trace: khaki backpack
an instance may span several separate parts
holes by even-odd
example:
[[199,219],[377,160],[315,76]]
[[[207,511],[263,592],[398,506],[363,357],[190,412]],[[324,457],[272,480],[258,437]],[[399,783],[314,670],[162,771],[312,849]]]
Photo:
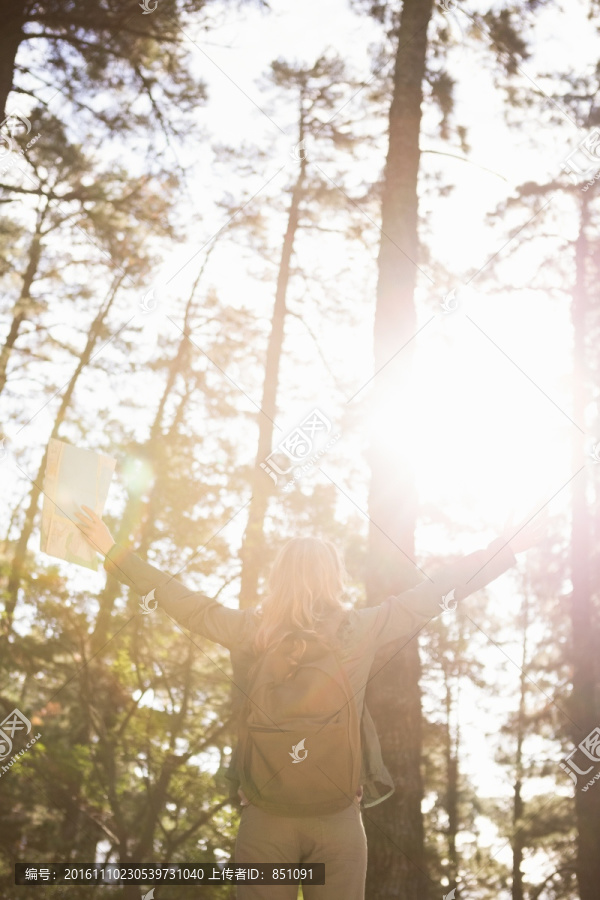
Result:
[[360,724],[351,686],[335,649],[323,638],[304,632],[294,632],[268,650],[253,666],[239,726],[238,773],[242,789],[251,803],[275,815],[296,817],[335,813],[347,807],[354,801],[359,785],[361,766]]

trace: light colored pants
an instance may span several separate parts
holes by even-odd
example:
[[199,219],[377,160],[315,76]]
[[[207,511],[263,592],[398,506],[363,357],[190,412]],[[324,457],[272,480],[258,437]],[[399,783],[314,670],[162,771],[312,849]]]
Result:
[[[289,818],[272,815],[253,805],[243,806],[235,850],[235,863],[251,864],[262,863],[306,865],[313,863],[325,863],[325,885],[302,885],[304,900],[364,900],[367,863],[367,842],[358,801],[353,801],[352,805],[338,813],[302,818]],[[237,900],[297,900],[298,885],[244,885],[237,883]]]

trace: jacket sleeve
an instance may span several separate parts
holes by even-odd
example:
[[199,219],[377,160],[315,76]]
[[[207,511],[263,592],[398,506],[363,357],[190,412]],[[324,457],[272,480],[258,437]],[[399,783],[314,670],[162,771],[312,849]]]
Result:
[[472,553],[452,564],[438,569],[431,578],[397,596],[392,596],[372,610],[362,610],[373,614],[373,633],[376,647],[421,629],[432,618],[441,614],[444,609],[442,598],[446,597],[447,609],[455,609],[455,603],[485,586],[516,564],[516,558],[509,544],[501,537],[488,544],[487,548]]
[[161,572],[153,566],[142,559],[122,544],[115,543],[105,556],[104,566],[106,571],[140,595],[144,595],[153,590],[157,604],[178,622],[192,632],[200,634],[228,648],[242,644],[247,636],[247,617],[251,610],[238,610],[225,607],[216,601],[200,593],[191,591],[173,577]]

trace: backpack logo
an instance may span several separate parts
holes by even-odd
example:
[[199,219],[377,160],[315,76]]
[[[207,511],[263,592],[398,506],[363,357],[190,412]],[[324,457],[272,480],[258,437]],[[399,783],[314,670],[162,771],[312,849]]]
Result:
[[[304,741],[307,739],[303,738],[297,745],[292,745],[292,752],[288,753],[292,757],[293,763],[298,763],[302,761],[307,758],[308,750],[304,746]],[[300,751],[304,752],[303,756],[298,755]]]

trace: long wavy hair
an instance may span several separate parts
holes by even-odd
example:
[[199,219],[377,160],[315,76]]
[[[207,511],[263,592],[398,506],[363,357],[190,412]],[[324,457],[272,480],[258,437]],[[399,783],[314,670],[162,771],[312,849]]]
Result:
[[[302,632],[323,637],[323,626],[334,614],[347,611],[342,599],[347,576],[342,558],[332,542],[312,537],[290,539],[280,550],[271,569],[268,585],[268,593],[257,610],[258,626],[253,645],[254,652],[259,655],[291,634]],[[298,649],[300,657],[305,649],[301,645]]]

